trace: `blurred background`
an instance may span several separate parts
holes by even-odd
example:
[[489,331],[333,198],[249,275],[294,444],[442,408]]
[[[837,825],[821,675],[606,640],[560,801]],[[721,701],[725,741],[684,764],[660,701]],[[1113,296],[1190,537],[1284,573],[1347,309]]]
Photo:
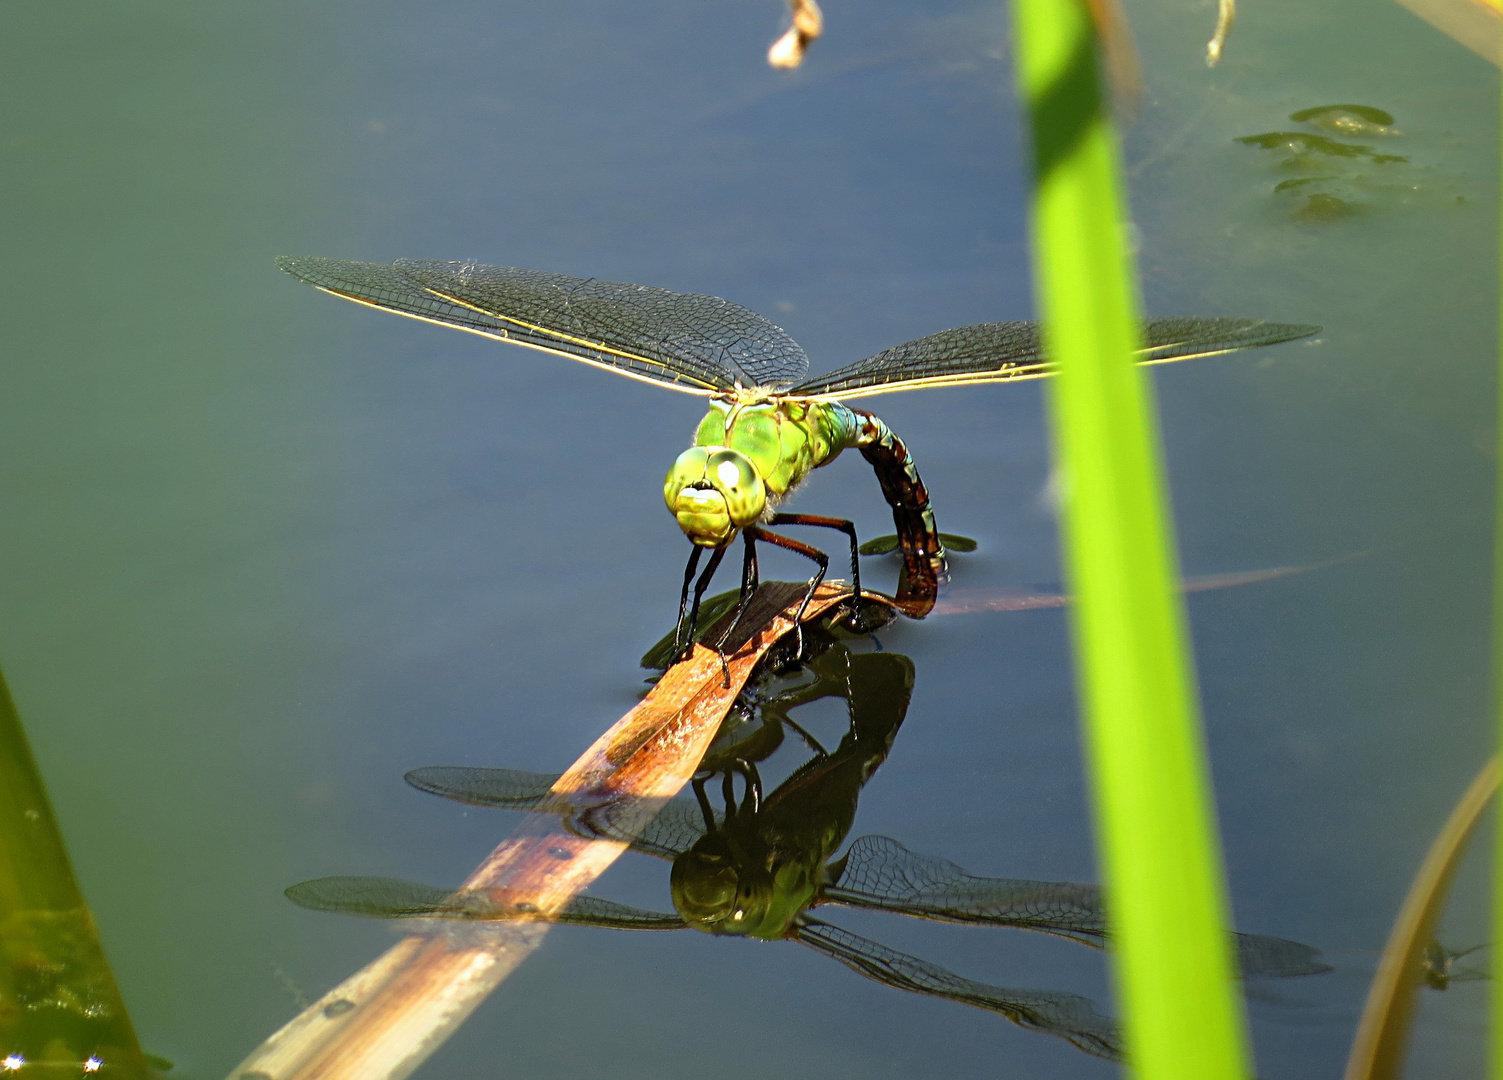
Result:
[[[275,254],[465,259],[724,295],[774,318],[825,370],[947,326],[1030,316],[1024,182],[1006,5],[963,0],[828,2],[825,34],[797,73],[772,72],[762,58],[787,15],[775,1],[517,4],[332,0],[327,4],[60,0],[0,11],[0,327],[0,656],[143,1045],[190,1078],[218,1078],[271,1031],[394,940],[394,928],[297,910],[281,889],[321,874],[382,874],[455,884],[511,826],[506,816],[442,803],[403,785],[404,770],[439,763],[561,770],[642,692],[638,656],[672,624],[686,545],[661,503],[661,478],[698,423],[700,402],[581,366],[339,303],[276,272]],[[1238,925],[1323,947],[1336,972],[1252,993],[1260,1076],[1325,1077],[1340,1068],[1378,948],[1427,842],[1490,748],[1486,673],[1496,311],[1497,72],[1397,6],[1269,0],[1245,8],[1218,69],[1204,68],[1211,0],[1129,2],[1147,88],[1125,142],[1146,308],[1156,315],[1242,315],[1325,326],[1320,340],[1155,370],[1186,573],[1337,564],[1189,600]],[[546,1077],[1111,1075],[1115,1067],[992,1015],[894,992],[789,945],[561,928],[418,1075],[468,1075],[481,1066]],[[856,826],[992,876],[1093,879],[1063,614],[1050,611],[937,617],[880,635],[917,665],[914,703],[889,761],[867,789]],[[897,394],[871,403],[915,453],[942,527],[980,540],[953,568],[956,589],[1058,583],[1053,493],[1038,384]],[[1110,1006],[1101,957],[1066,941],[868,916],[850,927],[989,983],[1078,991]],[[1454,1075],[1481,1065],[1484,986],[1464,983],[1422,1002],[1412,1076]],[[892,528],[870,471],[855,457],[816,475],[793,509],[852,517],[867,537]],[[595,890],[628,903],[667,907],[664,867],[628,857]],[[1453,949],[1484,940],[1483,878],[1468,868],[1441,937]],[[1331,103],[1386,110],[1393,123],[1330,129],[1289,115]],[[809,722],[839,730],[838,702]],[[769,557],[764,575],[807,573]]]

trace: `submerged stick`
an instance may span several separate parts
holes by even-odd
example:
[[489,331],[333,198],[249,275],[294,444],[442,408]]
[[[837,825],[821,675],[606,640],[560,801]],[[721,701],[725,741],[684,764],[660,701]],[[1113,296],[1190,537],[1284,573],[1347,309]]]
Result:
[[[790,631],[806,585],[771,581],[760,586],[727,649],[729,679],[717,653],[697,644],[690,658],[671,667],[645,698],[593,744],[555,784],[551,793],[473,873],[459,892],[481,893],[524,914],[521,920],[442,927],[411,935],[332,990],[273,1035],[229,1074],[229,1080],[397,1080],[410,1074],[542,940],[548,924],[542,920],[564,908],[627,848],[624,842],[584,838],[568,830],[567,819],[593,807],[609,805],[616,834],[640,831],[692,776],[719,725],[755,667],[777,640]],[[822,585],[805,612],[805,621],[817,618],[849,594],[845,586]]]
[[1450,883],[1470,836],[1499,785],[1500,761],[1496,756],[1488,761],[1458,802],[1433,842],[1409,889],[1379,961],[1345,1071],[1345,1080],[1392,1080],[1401,1074],[1415,993],[1422,978],[1425,951],[1448,896]]

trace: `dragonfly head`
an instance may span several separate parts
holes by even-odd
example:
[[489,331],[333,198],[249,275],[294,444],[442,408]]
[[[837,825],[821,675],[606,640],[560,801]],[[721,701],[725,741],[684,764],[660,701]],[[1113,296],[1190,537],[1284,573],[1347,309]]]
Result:
[[673,902],[680,916],[691,926],[705,932],[773,940],[785,938],[799,915],[813,902],[819,883],[802,860],[778,860],[763,844],[752,844],[753,851],[741,851],[720,833],[708,835],[674,860],[670,881]]
[[681,454],[667,474],[664,489],[665,502],[686,535],[698,546],[717,548],[729,542],[739,530],[757,521],[764,511],[767,501],[766,487],[753,462],[739,451],[725,447],[695,446]]

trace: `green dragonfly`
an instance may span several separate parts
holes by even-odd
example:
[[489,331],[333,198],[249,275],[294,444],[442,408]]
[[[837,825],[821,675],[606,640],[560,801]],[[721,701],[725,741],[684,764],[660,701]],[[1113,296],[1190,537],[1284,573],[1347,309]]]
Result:
[[[670,800],[641,835],[614,825],[612,804],[587,797],[566,812],[568,828],[581,835],[628,843],[633,850],[673,862],[668,880],[675,913],[644,910],[589,896],[578,897],[553,921],[617,929],[660,930],[692,928],[713,934],[798,942],[886,985],[994,1011],[1028,1029],[1053,1034],[1096,1056],[1115,1058],[1121,1054],[1115,1025],[1084,997],[1061,991],[1007,988],[981,983],[856,934],[808,913],[821,905],[874,910],[954,923],[1035,930],[1099,947],[1107,940],[1099,890],[1087,885],[978,877],[945,859],[921,854],[886,836],[861,836],[838,854],[855,819],[860,790],[886,758],[904,717],[915,678],[911,660],[890,652],[854,653],[837,638],[844,632],[825,619],[805,640],[819,652],[794,686],[769,694],[769,678],[759,679],[719,732],[692,785],[692,796]],[[373,917],[501,921],[518,915],[503,897],[481,892],[462,893],[398,879],[332,876],[289,887],[291,900],[312,909]],[[438,767],[413,770],[406,779],[422,790],[473,805],[528,811],[544,800],[558,776],[493,768]],[[1274,937],[1236,934],[1243,975],[1262,978],[1312,974],[1328,970],[1310,946]],[[824,697],[846,699],[850,725],[838,746],[828,750],[790,716],[788,710]],[[794,731],[812,755],[770,794],[764,795],[757,765],[783,745],[785,728]],[[719,774],[721,801],[717,807],[706,786]]]
[[[828,556],[810,545],[770,531],[769,526],[804,525],[841,530],[850,541],[853,593],[861,596],[856,533],[851,521],[775,509],[815,469],[829,464],[845,449],[856,448],[873,468],[893,515],[903,559],[897,598],[901,611],[918,618],[931,611],[948,567],[927,491],[905,445],[877,416],[843,402],[895,391],[1038,378],[1052,371],[1034,322],[997,322],[940,331],[811,379],[805,351],[779,326],[741,305],[719,298],[652,287],[471,263],[403,259],[391,265],[286,255],[276,261],[285,272],[326,292],[376,308],[581,361],[629,377],[709,399],[710,410],[697,429],[693,446],[679,455],[665,478],[664,500],[693,545],[680,592],[679,641],[691,642],[700,601],[726,551],[739,534],[745,542],[741,597],[747,600],[756,582],[756,541],[763,541],[808,556],[817,566],[805,603],[828,570]],[[1144,323],[1141,361],[1153,364],[1305,338],[1319,328],[1234,318],[1157,318]],[[697,583],[694,576],[706,548],[712,553]]]

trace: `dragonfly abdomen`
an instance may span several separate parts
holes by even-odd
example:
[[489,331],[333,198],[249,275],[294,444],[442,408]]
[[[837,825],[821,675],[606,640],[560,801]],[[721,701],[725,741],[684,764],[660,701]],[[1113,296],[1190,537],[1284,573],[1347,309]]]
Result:
[[860,424],[854,444],[874,469],[885,499],[891,507],[904,563],[896,598],[901,609],[912,617],[921,618],[933,608],[940,586],[947,578],[947,563],[926,488],[905,445],[880,418],[866,411],[852,408],[851,412]]

